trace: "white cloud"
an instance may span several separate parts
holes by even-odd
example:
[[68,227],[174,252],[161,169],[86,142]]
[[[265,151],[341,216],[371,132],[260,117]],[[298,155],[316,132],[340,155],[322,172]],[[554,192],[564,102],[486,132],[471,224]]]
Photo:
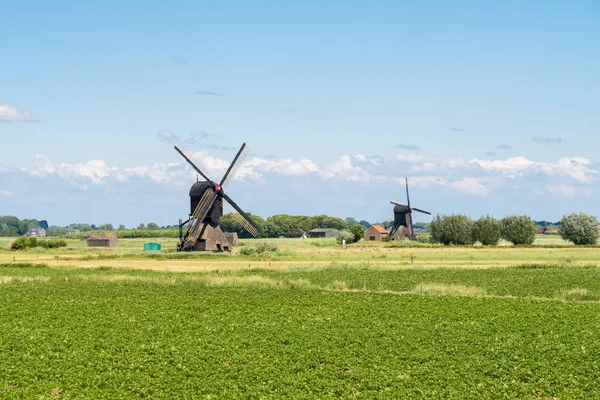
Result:
[[548,185],[546,188],[547,190],[550,194],[562,197],[571,197],[575,195],[577,191],[575,186],[571,185]]
[[176,143],[182,138],[171,131],[166,129],[162,129],[157,135],[158,139],[162,141],[168,143]]
[[[457,192],[471,195],[486,196],[491,192],[491,182],[489,182],[484,178],[466,177],[455,179],[449,179],[444,177],[434,176],[419,176],[417,177],[411,177],[409,185],[423,189],[428,189],[443,188],[450,189]],[[404,185],[405,183],[404,178],[395,178],[395,181],[399,184]]]
[[422,163],[434,160],[434,158],[418,154],[396,154],[396,159],[401,162],[414,163]]
[[34,121],[31,114],[28,110],[24,110],[20,111],[15,108],[10,106],[6,104],[0,104],[0,122],[32,122]]
[[588,159],[580,157],[566,157],[561,159],[555,164],[538,163],[539,168],[545,173],[549,175],[556,175],[564,177],[569,177],[580,182],[587,183],[592,182],[592,176],[598,174],[598,172],[590,167],[591,161]]
[[435,158],[417,154],[398,154],[395,159],[400,162],[409,164],[409,171],[416,173],[424,173],[447,172],[448,170],[461,169],[467,169],[470,167],[469,163],[462,159],[458,158]]
[[319,167],[312,161],[308,159],[302,159],[298,161],[293,161],[290,159],[284,159],[272,161],[255,157],[245,164],[247,167],[252,168],[264,173],[273,173],[285,176],[301,176],[319,173],[320,171]]
[[118,173],[118,167],[110,167],[102,160],[93,160],[83,163],[70,164],[68,163],[61,163],[56,169],[57,173],[61,178],[72,179],[81,178],[81,177],[89,179],[94,184],[98,184],[102,183],[102,180],[114,174]]
[[344,155],[334,164],[326,166],[323,171],[322,176],[327,179],[338,179],[350,182],[368,183],[371,179],[371,174],[362,168],[353,164],[353,158],[347,155]]
[[0,197],[10,197],[14,196],[14,193],[10,191],[2,189],[1,191],[0,189]]
[[486,196],[490,193],[490,189],[483,184],[481,180],[476,178],[470,177],[466,177],[459,180],[448,183],[448,187],[449,187],[458,192],[474,195],[481,196]]
[[57,171],[53,163],[46,156],[38,154],[34,158],[33,163],[34,169],[30,170],[31,175],[42,177],[53,174]]
[[471,164],[479,166],[486,172],[495,172],[499,173],[503,176],[509,178],[514,179],[522,175],[536,163],[523,157],[515,157],[513,158],[509,158],[505,160],[495,160],[491,161],[485,160],[474,159],[470,161]]
[[374,157],[370,157],[360,154],[352,157],[352,162],[354,163],[372,166],[375,167],[379,167],[383,166],[383,164],[384,160],[380,157],[376,156]]

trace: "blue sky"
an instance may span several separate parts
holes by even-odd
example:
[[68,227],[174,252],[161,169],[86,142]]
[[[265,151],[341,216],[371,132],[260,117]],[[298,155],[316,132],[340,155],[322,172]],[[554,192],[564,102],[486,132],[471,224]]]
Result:
[[244,140],[254,151],[239,180],[231,185],[230,192],[243,208],[263,216],[279,213],[349,216],[373,221],[387,219],[391,213],[388,200],[404,200],[402,178],[409,175],[413,204],[436,213],[460,212],[468,215],[526,213],[537,219],[558,219],[565,213],[579,210],[600,214],[596,199],[600,192],[600,112],[600,4],[592,0],[555,2],[386,2],[307,1],[289,5],[278,2],[104,2],[90,5],[79,2],[13,2],[2,6],[0,31],[0,214],[45,218],[59,226],[78,221],[123,223],[132,226],[144,220],[170,224],[187,213],[187,187],[195,178],[164,137],[195,138],[189,147],[216,179]]

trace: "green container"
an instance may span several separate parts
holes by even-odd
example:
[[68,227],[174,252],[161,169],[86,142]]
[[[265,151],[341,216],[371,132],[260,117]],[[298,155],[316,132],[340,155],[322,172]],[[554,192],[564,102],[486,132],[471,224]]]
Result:
[[144,251],[160,251],[161,249],[161,244],[159,243],[150,242],[144,244]]

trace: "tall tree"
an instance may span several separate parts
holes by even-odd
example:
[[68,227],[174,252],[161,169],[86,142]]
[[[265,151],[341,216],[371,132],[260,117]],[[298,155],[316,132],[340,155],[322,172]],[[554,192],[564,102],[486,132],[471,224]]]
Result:
[[344,220],[347,227],[348,228],[350,228],[355,225],[359,225],[360,223],[356,219],[351,217],[348,217]]

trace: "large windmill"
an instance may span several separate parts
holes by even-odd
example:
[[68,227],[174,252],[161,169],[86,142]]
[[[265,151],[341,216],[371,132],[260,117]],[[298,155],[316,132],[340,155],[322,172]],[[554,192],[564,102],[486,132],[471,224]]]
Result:
[[393,240],[400,238],[408,237],[408,239],[413,241],[416,240],[413,224],[412,212],[416,211],[424,214],[431,215],[431,213],[417,208],[411,207],[408,186],[408,180],[406,177],[406,186],[407,204],[404,204],[392,201],[391,204],[394,204],[394,222],[389,234],[389,237]]
[[199,169],[191,153],[180,144],[174,148],[192,167],[204,180],[194,183],[190,190],[190,215],[188,220],[179,224],[180,232],[180,242],[178,246],[178,251],[213,251],[218,252],[231,251],[231,246],[225,235],[218,224],[220,218],[223,214],[223,211],[232,212],[236,221],[253,236],[257,235],[259,228],[256,224],[224,191],[250,153],[250,149],[244,143],[240,149],[219,184],[213,181]]

